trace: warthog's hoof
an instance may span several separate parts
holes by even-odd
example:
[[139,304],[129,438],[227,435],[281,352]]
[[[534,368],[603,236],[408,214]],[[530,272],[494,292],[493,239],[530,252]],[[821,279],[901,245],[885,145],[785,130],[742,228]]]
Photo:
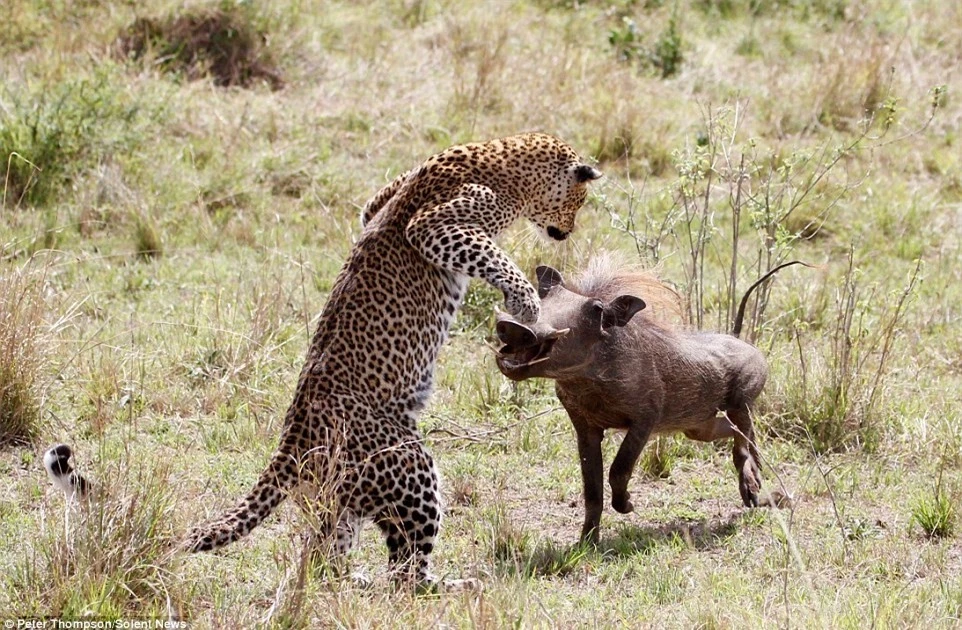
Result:
[[599,527],[596,525],[585,525],[582,530],[579,542],[595,546],[599,543]]
[[634,509],[633,505],[630,500],[630,493],[625,492],[624,495],[612,496],[612,507],[618,512],[624,514],[631,513]]
[[758,493],[761,486],[761,481],[759,472],[756,466],[753,466],[751,461],[746,461],[739,477],[739,489],[743,502],[746,507],[759,507]]

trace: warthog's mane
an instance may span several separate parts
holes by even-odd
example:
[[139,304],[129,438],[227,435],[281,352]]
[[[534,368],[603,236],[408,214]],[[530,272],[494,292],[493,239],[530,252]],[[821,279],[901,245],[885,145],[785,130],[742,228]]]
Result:
[[620,295],[633,295],[644,300],[647,308],[642,312],[649,318],[664,326],[682,325],[686,323],[685,310],[682,297],[672,288],[659,279],[655,270],[645,269],[638,265],[629,263],[622,257],[608,252],[602,252],[592,257],[583,272],[569,284],[569,289],[584,296],[608,301]]

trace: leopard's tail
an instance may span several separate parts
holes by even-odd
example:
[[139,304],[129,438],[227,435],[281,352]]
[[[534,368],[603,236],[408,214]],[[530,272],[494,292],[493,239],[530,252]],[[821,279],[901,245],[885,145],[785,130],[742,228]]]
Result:
[[286,497],[290,488],[298,478],[298,468],[296,459],[290,450],[283,445],[276,451],[268,465],[250,492],[233,507],[215,521],[197,527],[190,532],[183,546],[189,552],[211,551],[227,545],[245,536],[267,518]]

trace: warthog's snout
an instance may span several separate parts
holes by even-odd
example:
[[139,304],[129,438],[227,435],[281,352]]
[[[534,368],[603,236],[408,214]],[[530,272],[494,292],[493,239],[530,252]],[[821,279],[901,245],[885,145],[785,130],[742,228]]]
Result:
[[499,340],[503,345],[498,352],[497,364],[502,373],[508,377],[519,381],[525,378],[524,368],[547,361],[556,342],[568,333],[570,329],[558,329],[548,328],[538,331],[515,321],[502,314],[496,326],[496,330]]

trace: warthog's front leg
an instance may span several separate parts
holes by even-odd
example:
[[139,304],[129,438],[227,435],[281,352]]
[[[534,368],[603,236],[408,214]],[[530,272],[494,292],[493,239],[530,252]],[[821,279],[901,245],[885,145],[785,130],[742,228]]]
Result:
[[577,436],[578,449],[583,482],[583,489],[585,508],[585,517],[580,540],[597,543],[599,538],[600,520],[603,509],[603,466],[601,444],[603,437],[603,430],[599,428],[589,427],[581,420],[577,420],[572,416]]
[[651,423],[633,423],[627,432],[609,471],[609,482],[612,492],[612,508],[621,513],[629,513],[634,509],[630,499],[630,494],[627,490],[627,486],[640,453],[647,442],[651,431]]

